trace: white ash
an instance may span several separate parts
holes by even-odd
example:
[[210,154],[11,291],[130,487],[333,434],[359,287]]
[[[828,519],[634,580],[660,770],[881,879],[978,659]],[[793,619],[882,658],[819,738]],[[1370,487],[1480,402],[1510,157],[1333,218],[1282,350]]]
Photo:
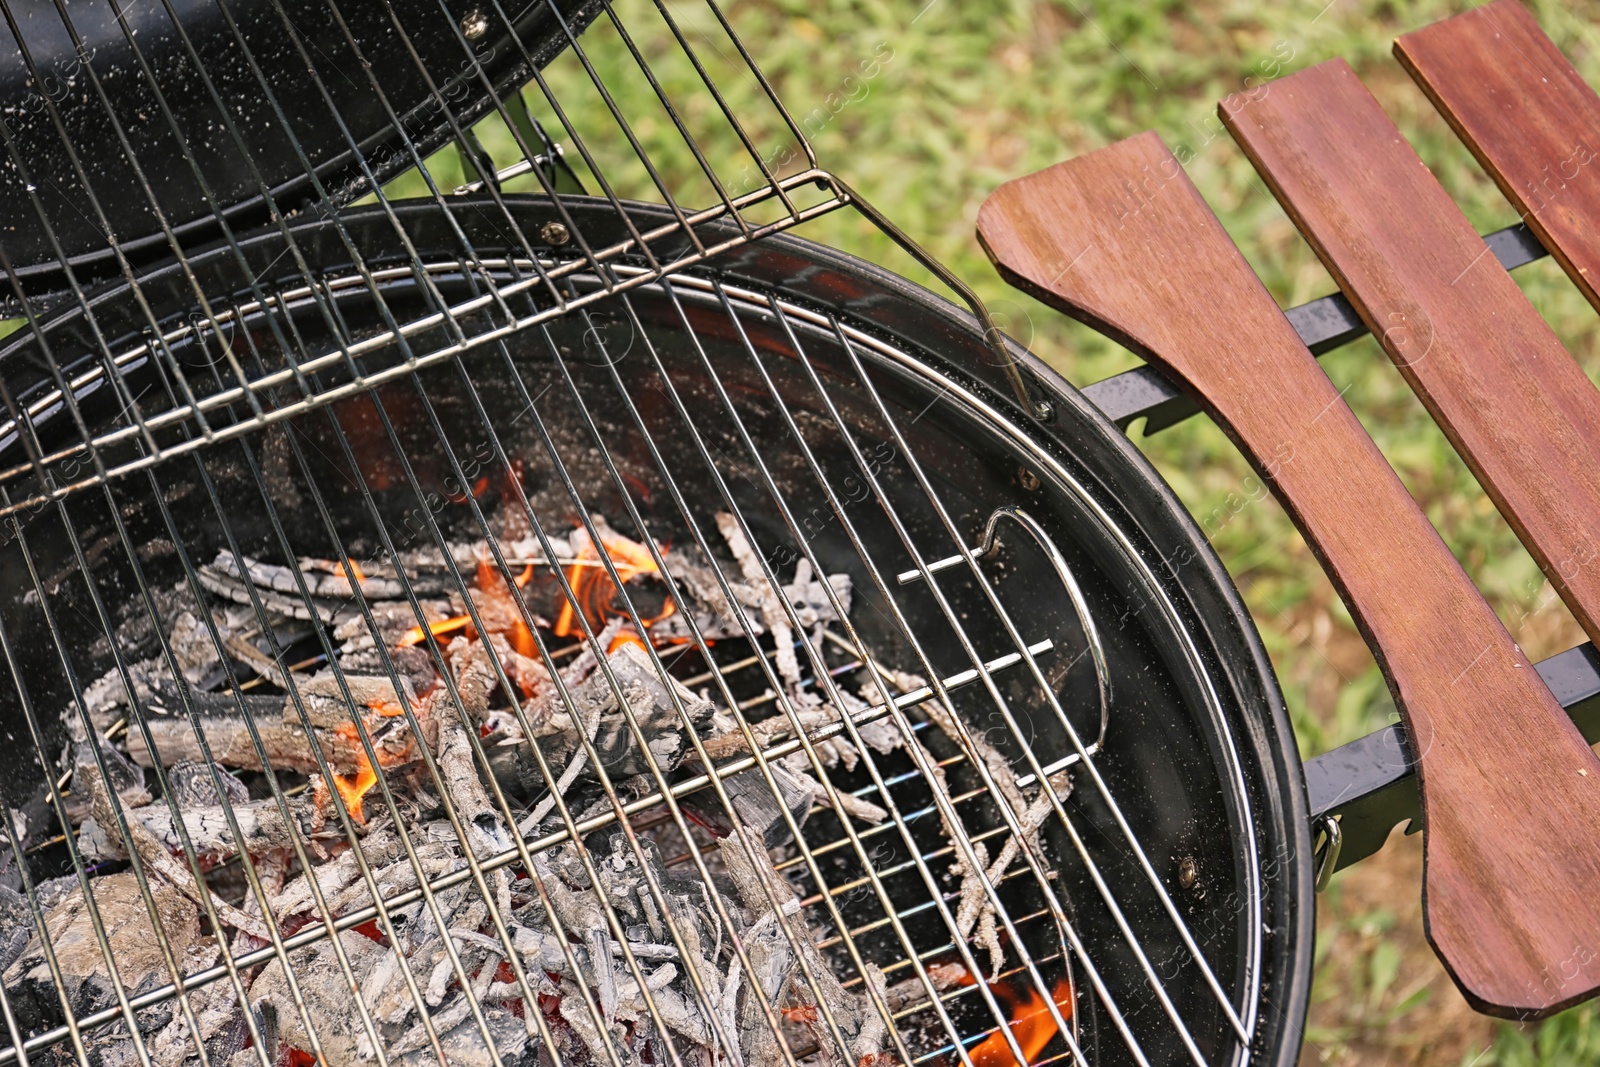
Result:
[[[798,659],[794,650],[794,635],[783,609],[779,594],[765,575],[761,560],[745,536],[739,520],[729,512],[718,512],[715,517],[716,524],[750,591],[750,598],[774,644],[776,669],[779,676],[791,690],[797,689],[803,680]],[[740,596],[742,603],[747,598]]]

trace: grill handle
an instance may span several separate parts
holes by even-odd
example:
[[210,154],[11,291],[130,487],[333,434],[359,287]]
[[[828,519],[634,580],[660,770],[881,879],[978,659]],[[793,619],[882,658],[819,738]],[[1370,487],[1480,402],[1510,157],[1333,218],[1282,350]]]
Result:
[[1448,550],[1158,136],[1147,133],[1001,186],[979,211],[979,238],[1006,280],[1114,338],[1185,384],[1268,481],[1334,581],[1385,672],[1418,758],[1425,830],[1424,917],[1429,940],[1467,998],[1480,1012],[1524,1018],[1544,1016],[1592,995],[1600,985],[1600,911],[1592,903],[1600,880],[1600,763]]

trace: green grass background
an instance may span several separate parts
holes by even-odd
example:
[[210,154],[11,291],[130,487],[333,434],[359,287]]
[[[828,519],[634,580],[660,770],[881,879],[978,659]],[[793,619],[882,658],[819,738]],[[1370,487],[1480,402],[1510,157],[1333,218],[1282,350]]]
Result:
[[[1275,296],[1287,307],[1333,291],[1328,277],[1214,116],[1218,99],[1337,55],[1353,65],[1480,231],[1508,225],[1515,213],[1391,58],[1393,36],[1462,10],[1461,2],[1175,0],[932,0],[741,0],[728,16],[813,142],[821,165],[841,175],[980,294],[1012,333],[1077,384],[1136,365],[1126,351],[1003,286],[973,239],[973,223],[981,200],[1000,182],[1149,128],[1194,151],[1188,172]],[[1516,1027],[1472,1016],[1429,955],[1419,929],[1414,838],[1344,876],[1321,898],[1316,981],[1304,1061],[1337,1063],[1586,1064],[1600,1062],[1600,1018],[1582,1007],[1539,1026]],[[1196,418],[1157,436],[1135,438],[1196,516],[1228,516],[1202,523],[1242,590],[1283,682],[1303,755],[1315,755],[1393,720],[1393,704],[1347,613],[1280,508],[1269,499],[1230,513],[1249,470],[1214,425]],[[1576,644],[1583,636],[1482,491],[1374,343],[1367,338],[1323,359],[1326,369],[1518,640],[1536,659]],[[709,204],[712,191],[613,28],[602,22],[585,36],[585,47],[662,177],[660,186],[637,165],[584,69],[568,56],[548,70],[548,81],[619,194],[659,200],[662,185],[689,206]],[[618,8],[716,170],[738,191],[752,187],[750,161],[648,4],[618,0]],[[797,169],[798,153],[754,78],[736,62],[731,44],[697,2],[668,0],[665,7],[704,59],[761,156]],[[1549,260],[1518,271],[1517,280],[1592,377],[1600,370],[1596,314]],[[1600,84],[1600,5],[1534,2],[1537,18],[1593,84]],[[802,232],[917,277],[927,276],[860,215],[844,210],[807,225]],[[433,160],[434,181],[446,188],[470,176],[450,149]],[[479,131],[497,159],[516,156],[503,127],[491,119]],[[534,107],[575,158],[571,136],[545,105]],[[413,175],[391,188],[396,195],[426,192]]]

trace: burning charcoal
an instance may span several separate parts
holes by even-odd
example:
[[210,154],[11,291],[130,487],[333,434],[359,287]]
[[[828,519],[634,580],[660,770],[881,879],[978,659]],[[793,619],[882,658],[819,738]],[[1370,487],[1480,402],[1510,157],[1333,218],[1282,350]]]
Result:
[[797,689],[802,681],[800,666],[794,648],[794,636],[778,593],[767,579],[760,558],[745,536],[737,518],[729,512],[718,512],[715,517],[718,528],[754,597],[754,606],[759,612],[763,623],[772,637],[775,651],[775,664],[778,674],[791,689]]
[[9,887],[0,886],[0,972],[10,966],[21,954],[35,934],[32,912],[25,897]]
[[[298,681],[297,690],[327,762],[338,773],[350,773],[362,767],[366,758],[337,678],[330,673]],[[344,683],[359,706],[372,743],[381,756],[387,755],[402,763],[413,742],[393,683],[386,677],[345,676]],[[287,697],[281,701],[276,719],[258,717],[255,726],[273,769],[308,773],[318,769],[295,702]],[[210,717],[204,727],[211,758],[224,766],[248,770],[262,769],[246,720],[236,714]],[[153,719],[147,724],[156,749],[165,765],[204,758],[188,720]],[[128,755],[141,766],[154,766],[153,758],[140,731],[129,731]],[[404,700],[415,710],[421,708],[403,679]],[[418,713],[418,718],[427,731],[428,718]]]
[[[459,717],[445,714],[437,716],[439,743],[437,763],[443,790],[449,795],[457,818],[469,839],[468,843],[475,857],[482,859],[513,848],[513,840],[501,812],[490,799],[479,776],[479,770],[469,738],[467,725]],[[501,915],[511,912],[509,873],[500,867],[487,876]]]
[[[857,1064],[880,1051],[888,1032],[868,997],[844,990],[800,918],[800,902],[793,889],[774,868],[758,838],[747,831],[719,842],[719,851],[744,907],[756,918],[741,935],[752,970],[750,981],[759,983],[773,1008],[827,1002],[849,1049],[836,1050],[827,1028],[816,1024],[813,1037],[827,1060],[837,1061],[842,1050],[846,1064]],[[746,991],[740,1014],[741,1040],[748,1060],[777,1063],[776,1038],[758,1001]],[[865,979],[881,985],[883,976],[869,973]],[[763,1052],[774,1060],[751,1054]],[[787,937],[779,926],[789,927]]]
[[[240,832],[243,850],[252,855],[292,846],[290,823],[285,821],[275,798],[239,803],[230,796],[229,803]],[[220,803],[201,806],[189,806],[180,802],[180,812],[186,833],[197,857],[208,862],[219,862],[236,854],[240,847],[229,827],[226,812]],[[171,811],[165,802],[156,802],[145,807],[126,810],[126,818],[139,820],[154,839],[170,852],[181,855],[184,844],[175,827]],[[317,818],[313,798],[305,794],[288,800],[291,818],[302,840],[314,838]]]
[[[135,806],[150,803],[151,795],[146,787],[143,769],[135,765],[102,736],[97,735],[95,742],[105,769],[106,781],[124,804]],[[93,751],[86,742],[74,747],[75,766],[79,769],[96,766]],[[94,776],[99,779],[99,770],[94,770]]]
[[[305,1012],[315,1027],[327,1067],[354,1067],[370,1058],[370,1038],[331,941],[324,939],[288,953]],[[250,1005],[258,1014],[275,1016],[278,1039],[285,1047],[303,1052],[314,1048],[287,978],[283,959],[273,958],[263,968],[249,989]],[[337,935],[357,987],[365,990],[366,981],[389,951],[362,934],[348,929]]]
[[[903,746],[904,739],[899,728],[892,718],[885,717],[857,726],[857,732],[865,744],[881,754],[887,754]],[[845,709],[852,717],[857,718],[883,704],[881,698],[875,702],[859,697],[841,686],[838,691]],[[846,763],[846,770],[853,769],[854,763]]]
[[[160,659],[151,659],[128,667],[145,720],[151,723],[168,719],[168,725],[159,728],[170,731],[180,722],[188,730],[188,710],[192,709],[202,719],[235,716],[242,700],[247,711],[259,717],[275,715],[281,707],[281,698],[251,694],[223,694],[200,692],[173,680]],[[131,706],[120,673],[114,669],[84,689],[83,699],[96,729],[104,732],[119,718],[128,718]],[[82,727],[76,709],[66,710],[67,723],[74,738],[81,739]],[[136,725],[132,732],[138,738]]]
[[106,835],[108,847],[128,848],[137,853],[148,874],[158,875],[196,903],[209,902],[219,922],[267,941],[271,939],[259,919],[249,916],[221,900],[204,887],[197,884],[189,867],[175,859],[169,849],[151,833],[137,817],[126,817],[127,840],[122,840],[123,829],[117,821],[105,778],[89,757],[81,756],[74,772],[74,782],[91,793],[93,818],[100,831]]
[[[448,575],[443,573],[424,573],[407,570],[404,585],[393,567],[386,563],[369,562],[353,566],[359,588],[364,598],[370,601],[402,600],[406,597],[408,585],[411,594],[419,598],[439,596],[451,585]],[[314,596],[332,598],[351,596],[351,588],[345,563],[337,560],[302,557],[297,560],[297,566],[306,579],[306,586]],[[252,569],[252,578],[261,565],[257,564]],[[291,584],[288,590],[277,590],[293,592],[295,587]]]
[[[516,566],[547,563],[538,537],[528,534],[515,538],[498,537],[501,549],[509,564]],[[400,563],[411,575],[446,574],[445,559],[437,547],[428,546],[398,552]],[[484,542],[480,541],[468,542],[454,542],[447,545],[451,559],[458,568],[472,568],[485,554]],[[567,540],[559,535],[546,534],[555,555],[555,562],[564,563],[572,556],[572,550]]]
[[[712,1030],[684,974],[680,950],[673,943],[661,910],[664,906],[677,933],[696,956],[696,968],[716,1002],[722,1002],[720,969],[700,953],[704,950],[717,958],[732,946],[710,906],[705,885],[675,877],[667,871],[654,844],[643,838],[637,854],[619,830],[589,844],[600,881],[598,890],[591,884],[572,843],[535,857],[535,868],[568,935],[583,937],[582,946],[573,946],[583,981],[614,1040],[614,1048],[624,1063],[638,1062],[639,1042],[659,1041],[661,1035],[651,1032],[652,1020],[643,990],[648,989],[662,1024],[704,1046],[712,1042]],[[560,1016],[588,1055],[609,1063],[611,1055],[554,937],[525,927],[518,935],[518,949],[527,967],[562,975]],[[623,958],[623,946],[606,936],[600,898],[612,904],[628,933],[629,949],[644,976],[643,988]],[[658,903],[648,884],[652,879],[662,892]],[[630,1045],[622,1036],[631,1033],[636,1040]]]
[[[122,673],[114,667],[84,688],[81,698],[84,706],[97,729],[106,730],[118,715],[119,710],[128,707],[130,703]],[[159,658],[153,657],[148,659],[124,664],[140,703],[146,702],[152,688],[158,681],[169,680],[165,663]],[[70,733],[75,740],[82,740],[83,728],[75,707],[67,706],[62,713]]]
[[750,620],[756,629],[754,633],[746,634],[717,579],[717,572],[698,550],[691,552],[675,548],[665,553],[663,558],[678,587],[688,595],[689,605],[680,604],[675,614],[655,624],[651,629],[656,638],[688,638],[692,635],[685,619],[686,613],[693,614],[696,627],[704,639],[711,640],[743,636],[757,636],[765,631],[758,618]]
[[197,689],[211,688],[222,681],[224,674],[215,646],[208,629],[194,613],[184,610],[170,621],[169,646],[186,681]]
[[783,593],[793,607],[802,626],[808,629],[822,623],[840,620],[828,595],[829,587],[845,612],[849,613],[852,602],[852,580],[846,572],[827,575],[826,585],[815,577],[815,573],[809,559],[803,556],[798,560],[793,581],[783,587]]
[[[928,988],[918,976],[912,975],[882,989],[882,996],[890,1012],[896,1014],[918,1005],[926,1005],[930,1003]],[[925,970],[935,995],[972,984],[974,980],[963,965],[951,962],[927,963]]]
[[[723,778],[722,786],[741,821],[761,836],[769,847],[775,847],[792,838],[782,812],[786,808],[798,826],[804,824],[819,786],[810,776],[787,767],[781,762],[769,762],[768,767],[780,795],[776,797],[757,766]],[[707,754],[714,758],[745,754],[748,748],[732,714],[718,710],[711,721],[712,739],[705,743]],[[685,797],[682,803],[721,837],[732,831],[732,823],[714,791],[708,788]],[[758,743],[763,743],[762,730],[752,728]]]
[[[560,670],[561,680],[570,690],[583,683],[598,665],[599,659],[595,652],[596,647],[609,649],[628,621],[619,615],[610,619],[595,636],[593,642],[585,641],[581,649],[568,665]],[[540,702],[534,706],[549,709],[548,702]]]
[[[649,756],[639,751],[627,719],[604,672],[597,672],[571,692],[572,709],[562,706],[554,692],[530,712],[530,718],[543,724],[536,727],[536,740],[552,768],[581,767],[585,756],[575,722],[583,724],[608,775],[613,779],[650,772],[652,762],[665,773],[676,768],[691,748],[683,729],[683,719],[673,701],[675,696],[698,731],[711,721],[712,705],[668,676],[664,681],[641,648],[627,643],[607,656],[607,663],[647,744]],[[504,786],[522,795],[531,795],[546,787],[531,756],[508,745],[496,747],[496,774]]]
[[[231,982],[223,978],[190,992],[190,1002],[195,1018],[200,1044],[204,1046],[207,1063],[223,1064],[244,1049],[251,1036]],[[200,1067],[201,1061],[195,1038],[182,1011],[174,1011],[171,1021],[147,1042],[151,1063],[167,1067]],[[251,1060],[257,1067],[260,1062]]]
[[[549,673],[541,663],[514,650],[504,636],[492,632],[485,641],[456,637],[449,645],[447,657],[460,697],[469,720],[474,726],[482,726],[488,715],[491,703],[515,703],[520,706],[524,701],[533,701],[527,713],[535,722],[542,721],[539,698],[552,698]],[[501,671],[516,691],[510,695],[496,692]]]
[[[393,648],[401,644],[403,638],[418,625],[416,612],[409,601],[370,603],[369,609],[378,632],[378,638],[386,647]],[[334,640],[342,643],[341,653],[346,654],[374,647],[373,626],[369,624],[365,616],[357,614],[332,629]],[[443,620],[451,614],[449,600],[441,598],[419,600],[423,616],[430,622]]]
[[[144,897],[132,871],[94,878],[93,897],[122,986],[130,997],[169,983],[172,977],[159,946],[164,939],[185,973],[210,965],[217,953],[214,938],[201,936],[197,908],[173,887],[151,881],[151,899],[161,925],[154,929]],[[116,1004],[115,991],[80,888],[45,913],[45,926],[63,979],[67,1005],[78,1017]],[[3,974],[12,1009],[31,1023],[56,1018],[62,1006],[40,939],[35,935]],[[170,1016],[159,1019],[164,1026]]]
[[[270,613],[298,619],[334,625],[360,613],[349,596],[347,584],[343,594],[336,597],[319,597],[314,594],[309,601],[300,594],[289,569],[245,558],[245,576],[241,576],[238,561],[231,552],[223,550],[210,565],[199,566],[197,574],[200,584],[210,592],[242,605],[251,605],[258,600],[262,609]],[[319,583],[307,581],[308,590]]]
[[[497,1063],[507,1067],[533,1067],[539,1060],[534,1043],[524,1022],[508,1011],[492,1007],[484,1007],[484,1020],[495,1049],[492,1055],[475,1021],[469,1017],[437,1035],[446,1063],[454,1067],[492,1067]],[[390,1053],[389,1062],[397,1067],[430,1067],[440,1062],[420,1023],[411,1034],[401,1040]],[[465,996],[458,996],[458,1000],[465,1006]]]
[[[1002,801],[1015,816],[1022,829],[1022,840],[1009,834],[994,862],[990,861],[986,842],[975,842],[971,847],[976,866],[969,864],[961,850],[953,847],[952,873],[960,879],[956,917],[956,937],[973,940],[988,953],[993,974],[997,975],[1004,968],[1005,954],[998,927],[995,905],[984,886],[984,880],[997,885],[1023,847],[1038,853],[1037,832],[1053,808],[1050,792],[1063,799],[1072,789],[1067,772],[1058,773],[1040,788],[1031,802],[1024,800],[1005,755],[992,745],[981,732],[961,730],[950,707],[934,699],[920,705],[931,721],[952,741],[978,763],[986,766]],[[920,676],[889,670],[874,662],[874,671],[902,693],[926,684]],[[949,798],[951,794],[948,782],[934,755],[922,749],[931,768],[930,784]],[[964,832],[948,824],[940,811],[947,838],[954,844]],[[862,694],[870,699],[882,690],[875,684]],[[922,742],[912,734],[912,743],[921,746]]]
[[[284,916],[312,913],[316,907],[316,899],[309,880],[312,876],[333,914],[342,914],[374,903],[361,875],[356,850],[347,850],[328,862],[316,866],[289,882],[271,903],[275,915]],[[388,894],[406,892],[418,885],[415,870],[405,857],[398,838],[392,829],[380,829],[370,833],[359,842],[361,857],[367,861],[378,884]],[[464,866],[453,848],[433,839],[430,825],[413,832],[418,860],[426,877],[435,878]]]
[[[758,746],[765,750],[779,735],[792,733],[795,721],[807,732],[839,720],[838,713],[827,703],[797,709],[794,721],[784,714],[775,715],[752,725],[750,731]],[[703,743],[708,756],[717,759],[747,754],[750,750],[749,743],[731,715],[719,712],[713,723],[714,735]],[[860,755],[845,735],[835,735],[812,744],[824,768],[830,768],[842,762],[847,770],[853,770]],[[809,784],[817,802],[833,806],[836,800],[811,776],[809,759],[802,750],[781,759],[780,765]],[[887,812],[878,805],[839,791],[836,802],[846,813],[864,822],[875,824],[887,819]],[[888,733],[868,729],[881,724],[873,723],[861,728],[863,739],[878,751],[887,752],[899,746],[899,732],[891,721]],[[867,705],[842,690],[849,706],[863,711],[870,710]]]
[[[173,765],[167,772],[167,782],[171,795],[181,809],[221,806],[225,798],[230,806],[238,807],[249,802],[249,789],[233,775],[221,767],[213,767],[197,762],[183,761]],[[220,783],[221,794],[217,791]]]
[[[104,737],[97,734],[94,744],[98,745],[106,770],[118,796],[125,807],[136,807],[149,804],[152,798],[145,784],[144,771],[132,763]],[[67,819],[86,828],[91,841],[103,841],[103,835],[96,835],[91,811],[93,790],[81,786],[66,797]],[[73,745],[74,778],[87,767],[87,773],[96,779],[100,777],[90,742],[86,741]],[[109,854],[109,858],[122,858],[126,855],[113,849]]]
[[[783,815],[786,808],[796,825],[803,825],[811,808],[815,784],[808,776],[798,774],[775,762],[767,765],[782,798],[776,796],[758,768],[751,768],[723,779],[722,786],[742,823],[760,836],[767,847],[774,847],[793,839]],[[714,792],[707,789],[685,798],[682,802],[718,834],[724,836],[732,831],[732,825]]]

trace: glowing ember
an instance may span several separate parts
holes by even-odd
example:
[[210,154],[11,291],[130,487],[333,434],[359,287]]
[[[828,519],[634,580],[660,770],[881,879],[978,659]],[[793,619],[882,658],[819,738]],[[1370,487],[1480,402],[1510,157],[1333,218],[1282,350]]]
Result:
[[[1011,1020],[1009,1025],[1017,1045],[1023,1054],[1025,1064],[1032,1064],[1055,1035],[1058,1028],[1046,1002],[1031,988],[1027,989],[1027,1001],[1019,1004],[1016,994],[1009,988],[998,984],[991,987],[997,998],[1010,1008]],[[971,1050],[970,1057],[974,1067],[1017,1067],[1017,1062],[1004,1033],[997,1029]],[[1053,991],[1055,1002],[1063,1018],[1070,1017],[1073,990],[1069,982],[1063,978],[1056,983]]]
[[353,578],[356,583],[363,583],[367,581],[367,576],[357,561],[352,558],[347,560],[349,569],[349,573]]

